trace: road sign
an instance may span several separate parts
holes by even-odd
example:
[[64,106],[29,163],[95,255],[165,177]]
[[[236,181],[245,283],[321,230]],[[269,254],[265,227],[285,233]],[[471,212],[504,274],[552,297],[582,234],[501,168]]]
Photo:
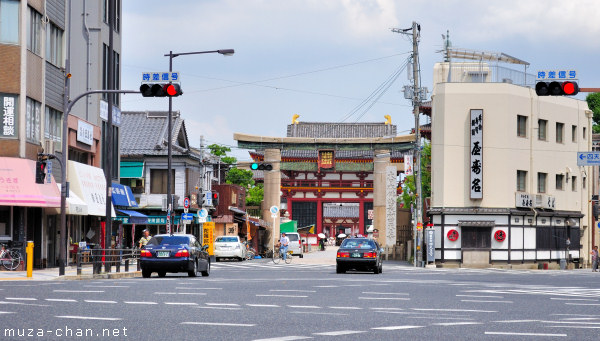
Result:
[[46,160],[46,170],[47,176],[46,174],[47,183],[51,183],[52,175],[52,161],[48,160],[47,162]]
[[426,231],[426,237],[425,237],[427,249],[427,261],[430,262],[435,262],[435,230],[432,228],[427,228]]
[[142,72],[142,82],[180,82],[180,73],[178,72]]
[[271,217],[275,219],[278,215],[279,209],[277,206],[272,206],[270,207]]
[[204,245],[208,245],[209,246],[207,250],[207,251],[210,256],[214,255],[214,239],[213,237],[215,226],[214,222],[207,222],[203,224],[202,244]]
[[211,191],[207,191],[205,192],[204,193],[204,200],[205,198],[204,206],[213,206],[212,203],[212,195]]
[[577,155],[577,165],[580,166],[593,166],[600,165],[600,152],[578,152]]
[[187,224],[188,224],[192,223],[193,219],[193,214],[191,213],[184,213],[181,215],[181,219],[182,223]]
[[183,203],[185,209],[188,209],[190,206],[190,199],[187,197],[185,197]]
[[199,211],[198,212],[199,222],[203,223],[206,222],[208,214],[208,211],[204,208],[203,208]]

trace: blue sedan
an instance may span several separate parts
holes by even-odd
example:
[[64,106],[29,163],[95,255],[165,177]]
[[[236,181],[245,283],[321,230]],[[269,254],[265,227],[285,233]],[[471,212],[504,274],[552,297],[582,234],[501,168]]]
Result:
[[196,277],[199,272],[203,276],[209,276],[210,272],[210,260],[207,251],[208,245],[201,246],[194,235],[182,234],[174,235],[164,234],[154,236],[140,252],[140,265],[143,277],[147,278],[151,276],[152,272],[157,272],[159,277],[164,277],[168,273],[187,272],[190,277]]

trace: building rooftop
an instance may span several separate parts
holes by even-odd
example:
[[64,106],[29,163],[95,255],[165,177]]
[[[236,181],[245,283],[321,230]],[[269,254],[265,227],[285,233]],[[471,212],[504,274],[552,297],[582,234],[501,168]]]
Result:
[[386,124],[382,122],[362,123],[319,122],[300,122],[296,124],[291,124],[287,126],[287,137],[329,138],[374,138],[388,136],[396,136],[397,132],[397,126],[392,124]]

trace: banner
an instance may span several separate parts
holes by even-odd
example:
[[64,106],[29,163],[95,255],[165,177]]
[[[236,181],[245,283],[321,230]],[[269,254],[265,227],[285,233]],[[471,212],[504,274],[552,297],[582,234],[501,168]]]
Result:
[[471,109],[470,114],[470,162],[468,167],[470,170],[470,199],[482,199],[483,195],[483,183],[482,179],[483,171],[482,157],[483,151],[483,135],[482,131],[483,123],[483,110],[479,109]]
[[405,174],[406,176],[413,175],[413,155],[411,154],[405,154],[404,157],[404,168]]

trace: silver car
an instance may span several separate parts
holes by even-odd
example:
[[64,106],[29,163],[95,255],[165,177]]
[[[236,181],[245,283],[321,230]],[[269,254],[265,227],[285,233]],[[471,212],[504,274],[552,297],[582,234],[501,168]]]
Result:
[[303,248],[301,239],[299,233],[293,232],[286,232],[286,236],[287,236],[290,242],[289,241],[288,251],[292,251],[292,254],[301,258],[303,258]]
[[214,245],[214,255],[216,260],[218,261],[223,258],[235,258],[241,261],[245,260],[246,256],[246,248],[244,244],[242,244],[238,236],[220,236],[216,238]]

